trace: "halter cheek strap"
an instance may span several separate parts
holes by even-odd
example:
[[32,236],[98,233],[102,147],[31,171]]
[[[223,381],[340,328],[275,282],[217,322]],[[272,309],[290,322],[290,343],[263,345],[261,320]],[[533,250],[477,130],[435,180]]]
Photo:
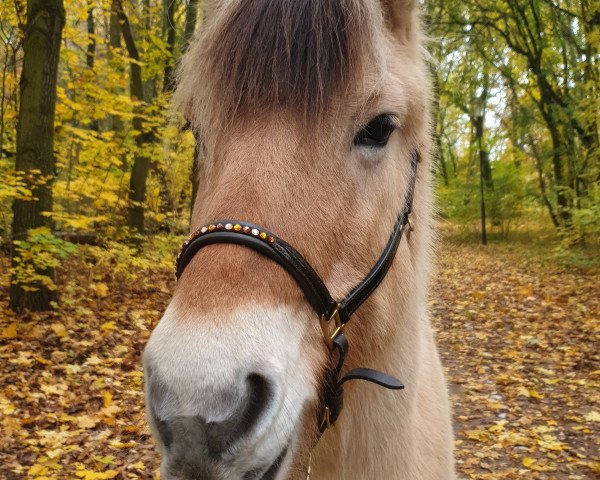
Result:
[[324,388],[322,417],[318,420],[321,433],[335,423],[343,407],[343,384],[348,381],[357,379],[371,382],[389,389],[399,390],[405,388],[398,380],[383,373],[366,368],[354,369],[342,376],[343,366],[348,352],[349,344],[344,332],[344,328],[351,318],[352,314],[366,301],[384,279],[392,264],[405,228],[413,229],[410,221],[417,171],[417,165],[420,159],[418,150],[411,153],[410,161],[411,169],[403,207],[397,218],[387,243],[379,259],[366,277],[351,290],[346,297],[339,301],[334,300],[321,278],[299,252],[286,242],[267,230],[253,224],[231,220],[225,220],[208,224],[193,232],[184,243],[177,259],[176,276],[178,280],[185,268],[199,250],[207,245],[222,243],[243,245],[259,253],[281,265],[291,276],[302,290],[307,301],[320,318],[321,326],[326,344],[330,350],[339,352],[336,367],[329,370]]

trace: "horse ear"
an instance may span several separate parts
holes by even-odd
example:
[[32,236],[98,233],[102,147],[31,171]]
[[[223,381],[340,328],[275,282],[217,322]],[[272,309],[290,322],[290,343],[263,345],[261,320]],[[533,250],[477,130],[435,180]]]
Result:
[[413,36],[418,30],[418,0],[381,0],[383,6],[384,14],[387,23],[395,36],[402,41],[410,41]]

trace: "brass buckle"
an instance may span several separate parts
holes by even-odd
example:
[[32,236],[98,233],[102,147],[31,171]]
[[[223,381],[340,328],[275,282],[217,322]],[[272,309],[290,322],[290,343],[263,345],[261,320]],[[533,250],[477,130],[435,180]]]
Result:
[[414,225],[412,221],[410,214],[407,218],[407,224],[409,228],[409,232],[413,232],[414,230]]
[[[340,306],[338,302],[331,316],[328,318],[324,315],[322,315],[320,321],[325,343],[330,350],[334,350],[333,341],[340,333],[343,333],[344,325],[341,321],[339,313]],[[332,332],[330,328],[329,323],[333,319],[336,323]]]

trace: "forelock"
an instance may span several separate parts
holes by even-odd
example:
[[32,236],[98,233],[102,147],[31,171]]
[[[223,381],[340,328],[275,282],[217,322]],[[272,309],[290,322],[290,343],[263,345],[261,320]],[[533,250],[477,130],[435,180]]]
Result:
[[209,102],[218,102],[222,115],[229,116],[238,110],[275,107],[297,109],[306,117],[317,115],[327,108],[331,99],[358,76],[364,66],[365,52],[373,48],[373,20],[377,12],[371,2],[359,0],[237,0],[226,4],[215,12],[215,17],[184,58],[180,71],[179,100],[192,116],[202,106],[194,104],[194,97],[202,89]]

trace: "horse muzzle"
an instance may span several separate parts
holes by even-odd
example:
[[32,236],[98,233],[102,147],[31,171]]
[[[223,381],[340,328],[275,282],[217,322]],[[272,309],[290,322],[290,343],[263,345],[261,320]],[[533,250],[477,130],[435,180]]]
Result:
[[[210,328],[189,330],[180,328],[170,307],[152,335],[144,353],[145,389],[148,419],[156,441],[162,453],[161,478],[168,480],[273,480],[285,477],[294,443],[302,426],[302,413],[314,400],[315,394],[310,381],[312,374],[303,363],[300,347],[292,339],[301,337],[298,332],[288,331],[285,349],[279,344],[267,345],[264,338],[253,341],[252,336],[261,334],[249,319],[245,322],[223,321],[235,329],[236,336],[222,334],[228,330],[222,324],[212,332]],[[289,312],[261,311],[264,325],[294,326],[299,323],[288,320]]]

